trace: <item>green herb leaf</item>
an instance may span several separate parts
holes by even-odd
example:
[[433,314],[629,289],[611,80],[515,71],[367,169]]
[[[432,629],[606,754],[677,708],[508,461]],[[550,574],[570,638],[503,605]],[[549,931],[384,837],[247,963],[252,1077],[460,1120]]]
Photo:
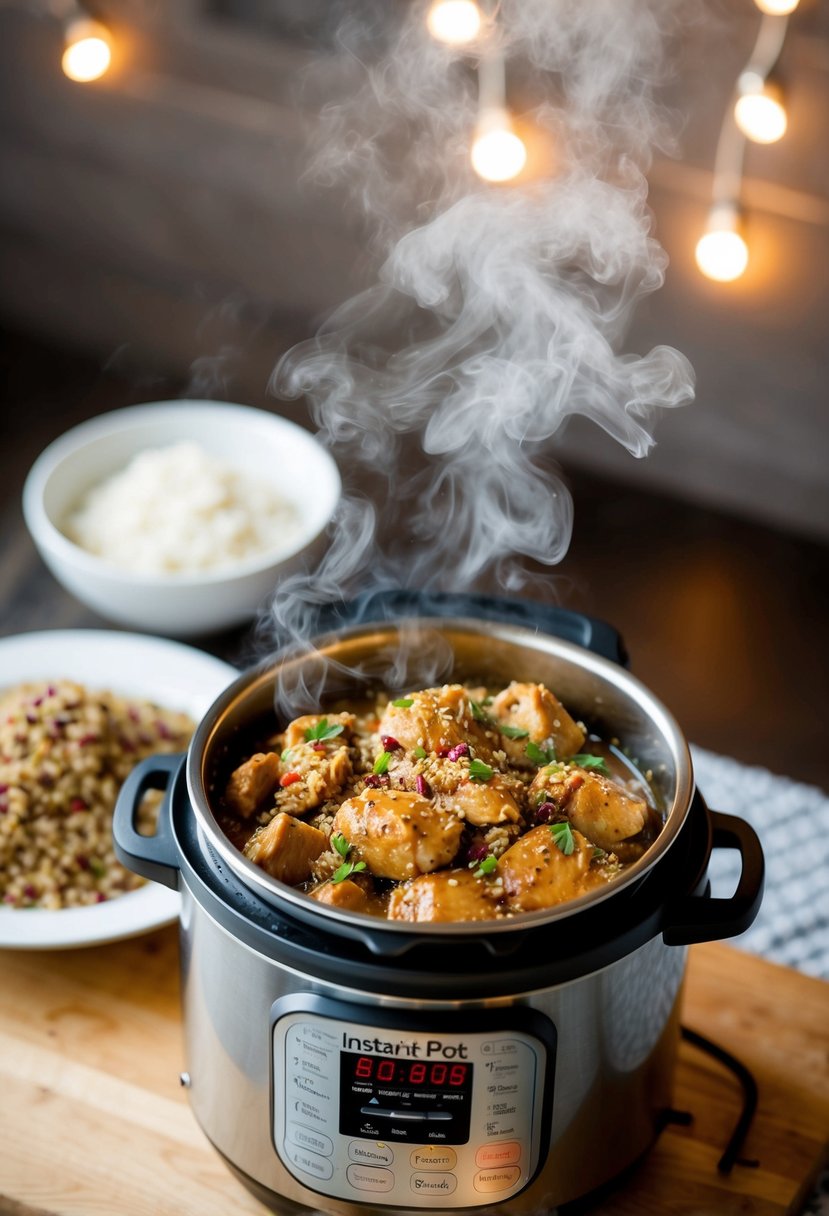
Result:
[[527,729],[497,723],[497,727],[501,734],[511,739],[519,739],[526,738],[529,733]]
[[407,709],[413,705],[413,699],[409,698],[399,698],[392,701],[391,703],[393,707]]
[[90,859],[90,869],[95,877],[99,879],[104,877],[107,872],[107,868],[103,863],[96,859]]
[[366,870],[366,863],[361,861],[356,863],[350,862],[346,862],[339,867],[332,875],[330,881],[333,883],[339,883],[350,877],[354,873],[360,872]]
[[487,782],[492,778],[494,770],[488,765],[478,759],[472,759],[469,765],[469,775],[472,780],[478,782]]
[[333,848],[341,857],[346,858],[351,846],[342,833],[336,833],[331,836],[330,841]]
[[472,715],[475,720],[480,722],[489,723],[493,721],[490,715],[487,714],[481,703],[470,698],[469,702]]
[[284,763],[290,760],[292,753],[292,749],[289,748],[284,750],[281,754],[280,760]]
[[422,746],[417,746],[412,750],[415,757],[419,759],[424,759],[428,756],[425,750]]
[[542,748],[535,743],[531,741],[526,745],[525,753],[530,760],[535,764],[539,766],[546,765],[556,761],[556,756],[555,747],[546,748]]
[[333,738],[339,735],[343,732],[344,728],[342,724],[329,724],[328,720],[325,716],[316,725],[306,728],[304,736],[306,742],[322,741]]
[[387,772],[392,753],[384,751],[379,754],[374,763],[372,772],[376,775],[381,775]]
[[569,758],[568,763],[576,765],[587,770],[594,770],[608,776],[610,775],[610,771],[604,757],[588,754],[578,754]]
[[495,856],[490,854],[482,860],[479,866],[475,871],[474,876],[478,878],[493,873],[497,868],[498,864],[498,860]]
[[598,860],[607,857],[607,852],[598,846],[594,846],[592,852],[592,860]]
[[575,846],[575,842],[569,822],[561,823],[550,825],[550,832],[556,845],[562,853],[568,856],[574,852]]

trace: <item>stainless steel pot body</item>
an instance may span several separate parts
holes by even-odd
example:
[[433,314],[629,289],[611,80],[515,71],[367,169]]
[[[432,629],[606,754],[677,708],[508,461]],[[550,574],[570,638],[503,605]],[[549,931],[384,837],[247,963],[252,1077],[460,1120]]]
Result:
[[[184,885],[182,917],[182,946],[186,1059],[191,1107],[208,1138],[242,1177],[277,1212],[292,1213],[299,1207],[333,1213],[383,1212],[382,1196],[355,1191],[351,1202],[319,1193],[325,1182],[303,1184],[304,1167],[288,1169],[282,1159],[292,1145],[273,1142],[278,1109],[286,1097],[275,1086],[269,1025],[274,1004],[288,996],[329,998],[365,1007],[364,1026],[373,1027],[378,1010],[393,1010],[414,1025],[429,1025],[431,1016],[449,1013],[461,1029],[483,1010],[510,1031],[516,1007],[537,1011],[555,1027],[557,1039],[552,1076],[552,1123],[539,1152],[540,1171],[528,1187],[512,1198],[485,1197],[475,1189],[475,1173],[442,1172],[455,1180],[451,1202],[429,1211],[447,1212],[468,1206],[510,1214],[548,1213],[558,1205],[600,1187],[643,1154],[654,1140],[662,1114],[670,1105],[686,949],[666,946],[658,937],[603,970],[562,985],[501,999],[433,1001],[426,988],[418,1001],[350,987],[345,966],[341,985],[328,983],[290,969],[244,946],[217,923]],[[412,1195],[411,1212],[424,1213],[424,1205],[414,1201],[411,1145],[393,1144],[381,1174],[392,1173],[399,1188],[393,1202],[400,1207],[399,1193]],[[326,1159],[341,1173],[348,1169],[348,1145],[342,1142],[332,1155],[325,1144]],[[315,1129],[314,1121],[300,1114],[298,1124]]]
[[[401,650],[397,625],[361,624],[321,640],[317,654],[247,673],[219,698],[198,729],[185,762],[161,756],[138,767],[119,796],[113,827],[117,855],[137,872],[180,889],[186,1061],[193,1110],[208,1137],[246,1184],[279,1212],[453,1211],[460,1207],[509,1214],[545,1213],[602,1185],[646,1152],[670,1103],[687,943],[734,935],[751,924],[760,902],[764,866],[758,841],[743,821],[709,812],[695,794],[687,745],[674,720],[648,690],[618,665],[536,628],[460,618],[416,622],[423,645]],[[388,684],[403,689],[423,685],[426,638],[429,655],[444,654],[440,678],[505,683],[512,679],[541,680],[603,737],[617,736],[652,774],[665,810],[665,829],[646,855],[606,891],[556,908],[503,921],[445,926],[398,924],[325,907],[272,879],[231,847],[212,813],[211,793],[250,722],[272,708],[278,680],[304,686],[310,703],[382,680],[388,654],[411,658]],[[371,1134],[374,1101],[386,1091],[362,1084],[360,1068],[378,1068],[385,1052],[422,1062],[433,1047],[447,1059],[464,1059],[456,1095],[444,1086],[434,1111],[421,1101],[417,1136],[397,1127],[398,1140]],[[706,876],[711,847],[739,848],[744,866],[736,893],[728,900],[710,898]],[[155,838],[140,837],[135,827],[137,806],[149,786],[169,787]],[[446,1136],[431,1118],[463,1121],[458,1135]],[[403,1059],[397,1071],[409,1087],[419,1079]],[[386,1111],[392,1130],[400,1112]]]

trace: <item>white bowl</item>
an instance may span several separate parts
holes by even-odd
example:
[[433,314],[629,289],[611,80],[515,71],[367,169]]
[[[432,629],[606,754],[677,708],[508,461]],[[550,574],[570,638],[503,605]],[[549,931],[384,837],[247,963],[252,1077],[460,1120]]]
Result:
[[[27,526],[46,565],[69,591],[108,620],[146,630],[178,636],[195,635],[237,625],[251,618],[281,578],[322,553],[324,534],[342,491],[336,463],[308,431],[275,415],[250,407],[204,401],[168,401],[120,409],[82,423],[53,442],[33,464],[23,490],[23,511]],[[141,450],[168,446],[184,440],[195,441],[210,454],[261,479],[271,480],[278,492],[295,507],[301,526],[281,546],[211,571],[155,576],[122,570],[76,545],[60,529],[85,492],[122,468]]]

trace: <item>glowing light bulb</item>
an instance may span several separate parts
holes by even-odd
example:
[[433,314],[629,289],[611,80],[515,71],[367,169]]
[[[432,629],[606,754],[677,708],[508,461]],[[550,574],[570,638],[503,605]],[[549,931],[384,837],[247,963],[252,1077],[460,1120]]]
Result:
[[67,29],[65,39],[65,48],[61,63],[64,74],[70,79],[76,82],[90,82],[98,79],[105,74],[111,64],[111,48],[109,31],[99,23],[89,20],[84,19],[73,22]]
[[695,254],[698,267],[705,276],[717,282],[731,282],[742,276],[747,267],[749,258],[748,246],[739,231],[739,217],[735,207],[729,205],[714,208],[709,217],[707,230],[697,243]]
[[794,11],[798,6],[799,0],[755,0],[757,8],[762,12],[768,15],[787,15]]
[[474,41],[480,32],[482,23],[481,12],[474,0],[435,0],[427,14],[427,26],[432,36],[438,41],[451,45],[461,45]]
[[736,101],[734,113],[736,123],[745,136],[755,142],[765,144],[776,142],[785,134],[787,127],[787,115],[780,86],[773,82],[765,81],[754,72],[745,72],[738,80],[738,90],[741,94]]
[[516,178],[524,167],[527,157],[526,145],[514,131],[508,112],[500,108],[484,112],[479,120],[471,152],[471,162],[474,170],[484,181],[503,182]]

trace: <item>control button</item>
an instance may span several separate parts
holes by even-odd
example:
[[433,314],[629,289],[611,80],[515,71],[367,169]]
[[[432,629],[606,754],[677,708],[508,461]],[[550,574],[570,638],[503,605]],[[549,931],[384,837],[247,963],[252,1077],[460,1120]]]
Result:
[[358,1190],[378,1193],[387,1192],[393,1189],[395,1180],[394,1175],[390,1170],[355,1164],[350,1164],[346,1172],[347,1179],[351,1186]]
[[410,1180],[411,1189],[419,1194],[448,1195],[455,1191],[457,1184],[457,1179],[455,1175],[450,1173],[434,1173],[422,1174],[414,1173]]
[[483,1146],[476,1151],[476,1165],[482,1168],[511,1165],[519,1161],[521,1157],[521,1144],[517,1141],[507,1141]]
[[350,1142],[348,1146],[348,1156],[351,1161],[376,1165],[388,1165],[392,1163],[394,1158],[393,1150],[387,1145],[379,1142],[357,1140]]
[[490,1193],[504,1191],[515,1185],[519,1180],[521,1172],[517,1165],[512,1167],[496,1168],[480,1171],[473,1179],[474,1189],[480,1193]]
[[448,1146],[439,1147],[431,1145],[413,1149],[410,1158],[411,1166],[416,1170],[453,1170],[457,1163],[457,1154],[454,1149]]
[[316,1179],[327,1180],[333,1176],[333,1166],[332,1161],[290,1143],[286,1147],[286,1155],[289,1161],[298,1169]]
[[332,1140],[326,1135],[290,1121],[287,1126],[286,1131],[287,1138],[299,1147],[310,1150],[324,1156],[332,1156],[334,1147]]

